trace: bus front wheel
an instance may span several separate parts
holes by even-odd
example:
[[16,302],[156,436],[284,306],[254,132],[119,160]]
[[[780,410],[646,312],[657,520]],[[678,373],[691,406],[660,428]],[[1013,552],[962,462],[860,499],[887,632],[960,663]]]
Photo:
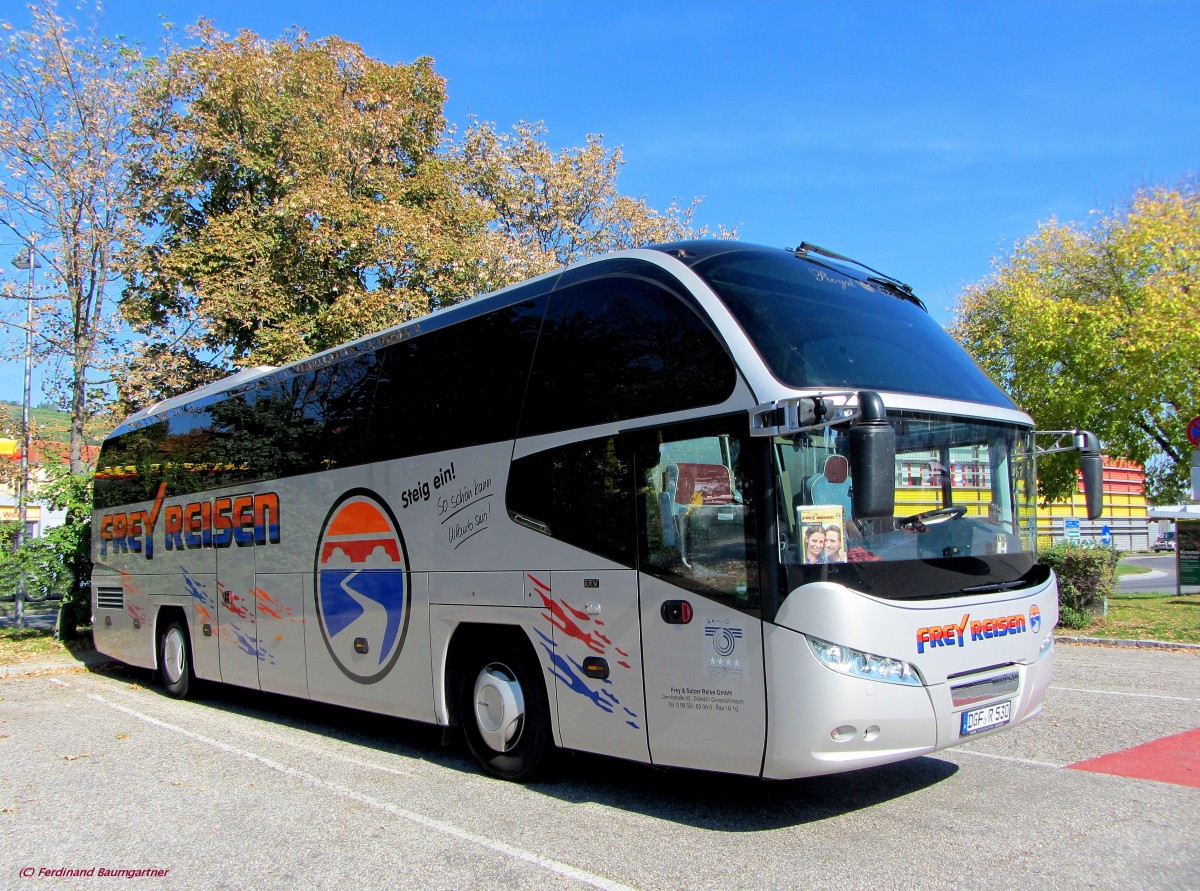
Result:
[[485,772],[502,779],[524,781],[536,774],[543,763],[551,746],[548,705],[539,665],[518,646],[505,642],[482,648],[480,654],[470,659],[462,680],[459,711],[468,747]]
[[193,675],[190,645],[186,627],[180,619],[171,619],[162,632],[159,643],[159,671],[161,684],[171,696],[181,699],[187,698],[193,685]]

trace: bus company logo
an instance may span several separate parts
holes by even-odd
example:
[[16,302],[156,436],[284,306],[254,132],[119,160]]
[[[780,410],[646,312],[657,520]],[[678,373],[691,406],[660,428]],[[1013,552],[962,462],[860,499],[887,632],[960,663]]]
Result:
[[402,649],[408,625],[407,555],[397,522],[385,503],[373,491],[358,489],[345,493],[330,510],[318,539],[315,561],[315,601],[321,632],[331,656],[345,675],[357,682],[371,685],[390,673]]
[[706,677],[714,677],[726,679],[737,679],[744,676],[744,661],[735,654],[738,642],[743,636],[743,629],[723,624],[707,623],[704,630],[705,646],[704,673]]
[[1035,604],[1030,606],[1029,615],[1029,627],[1032,633],[1036,634],[1040,631],[1041,619],[1041,615],[1039,607]]
[[963,615],[960,622],[937,626],[928,626],[917,629],[916,636],[917,654],[923,653],[926,647],[964,647],[967,641],[984,641],[1027,632],[1031,626],[1040,627],[1040,612],[1037,607],[1032,606],[1028,623],[1024,614],[997,617],[980,620],[972,620],[969,613]]
[[723,626],[708,625],[705,629],[705,636],[710,639],[714,650],[718,656],[724,658],[732,656],[736,647],[737,640],[742,637],[742,629]]

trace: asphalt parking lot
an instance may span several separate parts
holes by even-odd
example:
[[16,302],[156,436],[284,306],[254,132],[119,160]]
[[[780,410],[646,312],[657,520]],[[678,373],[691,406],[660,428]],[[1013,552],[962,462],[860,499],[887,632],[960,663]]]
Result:
[[[834,777],[771,783],[694,772],[667,771],[591,756],[567,756],[550,781],[520,787],[483,777],[458,745],[444,746],[438,729],[231,688],[209,687],[198,700],[180,703],[158,692],[148,673],[119,667],[0,679],[0,835],[0,888],[109,888],[122,881],[140,888],[763,888],[1136,888],[1196,887],[1200,871],[1200,653],[1058,645],[1055,680],[1040,719],[1012,731],[901,764]],[[1166,764],[1167,777],[1140,778]]]

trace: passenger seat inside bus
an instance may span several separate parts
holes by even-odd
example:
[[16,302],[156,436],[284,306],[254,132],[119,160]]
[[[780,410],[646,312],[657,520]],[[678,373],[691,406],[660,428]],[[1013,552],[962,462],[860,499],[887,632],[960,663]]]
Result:
[[731,551],[745,550],[745,507],[736,496],[730,469],[720,464],[672,463],[666,469],[664,476],[664,506],[672,520],[664,525],[664,539],[674,539],[664,542],[678,548],[681,560],[685,566],[691,566],[697,555],[707,561],[722,559]]

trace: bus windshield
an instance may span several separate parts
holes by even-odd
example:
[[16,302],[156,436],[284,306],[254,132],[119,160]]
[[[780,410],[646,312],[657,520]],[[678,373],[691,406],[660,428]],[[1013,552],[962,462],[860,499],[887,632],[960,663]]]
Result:
[[1014,587],[1033,568],[1035,491],[1028,429],[1013,425],[907,411],[893,411],[887,416],[896,433],[895,517],[856,521],[851,512],[852,479],[847,454],[847,435],[833,428],[773,439],[773,454],[781,533],[779,552],[788,576],[788,590],[810,581],[831,580],[886,598],[946,596]]
[[748,336],[775,378],[792,388],[868,389],[936,396],[1013,409],[1015,405],[922,307],[881,283],[864,280],[835,268],[778,250],[738,248],[696,260],[691,268],[712,288]]

